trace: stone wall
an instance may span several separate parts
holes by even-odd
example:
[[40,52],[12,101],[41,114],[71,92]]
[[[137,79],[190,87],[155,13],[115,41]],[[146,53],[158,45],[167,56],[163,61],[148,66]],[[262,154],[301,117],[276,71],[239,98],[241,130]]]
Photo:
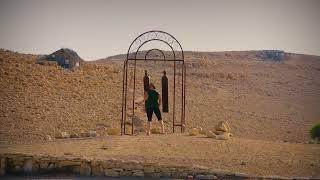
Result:
[[1,162],[0,167],[0,175],[3,176],[7,174],[22,175],[30,175],[53,174],[62,173],[66,175],[85,176],[97,176],[120,177],[132,176],[137,177],[145,177],[158,178],[165,177],[169,178],[194,179],[251,179],[260,178],[264,179],[285,178],[276,176],[268,177],[255,177],[240,173],[234,173],[218,170],[213,170],[206,167],[198,166],[164,166],[157,163],[148,163],[136,161],[127,161],[116,159],[111,159],[99,160],[87,158],[69,157],[57,157],[41,155],[13,154],[0,154],[0,158]]

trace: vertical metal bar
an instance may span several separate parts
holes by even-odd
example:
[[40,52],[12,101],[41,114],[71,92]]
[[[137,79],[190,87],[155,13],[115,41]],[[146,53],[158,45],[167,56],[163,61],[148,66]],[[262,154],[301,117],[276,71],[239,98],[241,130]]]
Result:
[[186,69],[186,65],[184,65],[184,98],[183,96],[184,100],[184,104],[183,102],[184,110],[184,124],[186,120],[185,117],[186,117],[185,114],[186,108],[185,110],[186,102],[186,81],[187,83],[186,76],[187,78]]
[[172,84],[174,84],[173,88],[174,86],[173,95],[173,134],[175,131],[175,90],[176,82],[175,84],[176,72],[176,61],[174,61],[174,83]]
[[183,110],[184,104],[183,105],[184,100],[183,102],[184,93],[183,88],[184,90],[184,70],[183,66],[184,68],[184,63],[182,63],[181,70],[181,78],[182,82],[181,87],[181,134],[183,131],[183,125],[184,121],[183,112],[184,108]]
[[125,74],[126,66],[126,62],[125,60],[123,67],[123,83],[122,98],[122,116],[120,124],[121,124],[121,134],[122,136],[124,132],[123,132],[124,116],[124,97],[125,91],[124,93],[125,89]]
[[133,135],[134,129],[133,121],[135,114],[135,87],[136,73],[136,61],[134,61],[134,81],[133,96],[133,101],[132,99],[133,104],[132,117],[132,130],[131,135]]
[[129,69],[128,64],[128,60],[126,63],[126,67],[125,82],[125,102],[124,117],[124,134],[126,134],[126,120],[127,112],[126,114],[127,106],[127,88],[128,84],[127,83],[128,69]]

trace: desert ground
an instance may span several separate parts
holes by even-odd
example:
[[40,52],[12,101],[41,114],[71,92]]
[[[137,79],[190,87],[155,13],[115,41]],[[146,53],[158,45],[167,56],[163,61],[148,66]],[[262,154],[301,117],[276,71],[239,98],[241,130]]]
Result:
[[[289,54],[287,59],[281,62],[263,61],[257,58],[254,51],[232,52],[185,52],[187,70],[186,99],[186,133],[190,128],[201,127],[206,130],[212,130],[219,121],[229,122],[233,137],[229,140],[219,140],[179,133],[172,134],[172,112],[163,115],[168,135],[152,135],[148,137],[143,133],[133,136],[108,136],[106,132],[108,128],[118,127],[121,119],[121,109],[123,66],[124,54],[92,62],[84,62],[78,70],[66,70],[53,63],[37,64],[38,55],[29,55],[1,50],[0,55],[0,153],[16,152],[41,153],[62,155],[66,152],[77,155],[96,157],[112,157],[169,163],[182,164],[186,163],[197,164],[213,168],[258,175],[270,175],[320,177],[320,144],[309,144],[311,140],[309,132],[312,126],[319,122],[320,92],[320,57],[296,54]],[[172,82],[172,64],[142,63],[137,66],[137,101],[143,97],[142,82],[143,72],[147,69],[153,82],[160,91],[160,77],[165,65],[171,86]],[[99,137],[86,140],[63,140],[55,139],[56,134],[63,132],[76,133],[86,132],[90,130],[96,131]],[[146,118],[141,104],[137,103],[136,115],[139,122],[146,123]],[[101,150],[102,145],[111,147],[107,150]],[[129,90],[133,88],[129,77]],[[172,107],[172,99],[169,99],[169,106]],[[48,135],[54,139],[49,142]]]

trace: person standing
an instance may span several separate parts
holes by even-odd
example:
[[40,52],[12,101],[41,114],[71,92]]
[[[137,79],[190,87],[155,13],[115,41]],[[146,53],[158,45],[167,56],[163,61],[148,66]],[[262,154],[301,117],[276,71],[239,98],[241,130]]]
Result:
[[161,97],[157,91],[154,89],[156,89],[153,83],[150,83],[147,91],[145,91],[144,96],[145,106],[148,121],[147,128],[147,135],[150,135],[152,117],[153,113],[155,114],[160,124],[161,132],[163,135],[164,133],[164,124],[162,119],[161,114],[159,107],[160,106],[162,102]]

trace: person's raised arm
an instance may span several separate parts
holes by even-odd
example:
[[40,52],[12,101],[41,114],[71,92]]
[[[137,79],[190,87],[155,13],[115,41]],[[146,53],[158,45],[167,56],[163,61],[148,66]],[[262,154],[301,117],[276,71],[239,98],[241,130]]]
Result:
[[144,91],[144,101],[147,101],[148,97],[148,95],[147,91]]

